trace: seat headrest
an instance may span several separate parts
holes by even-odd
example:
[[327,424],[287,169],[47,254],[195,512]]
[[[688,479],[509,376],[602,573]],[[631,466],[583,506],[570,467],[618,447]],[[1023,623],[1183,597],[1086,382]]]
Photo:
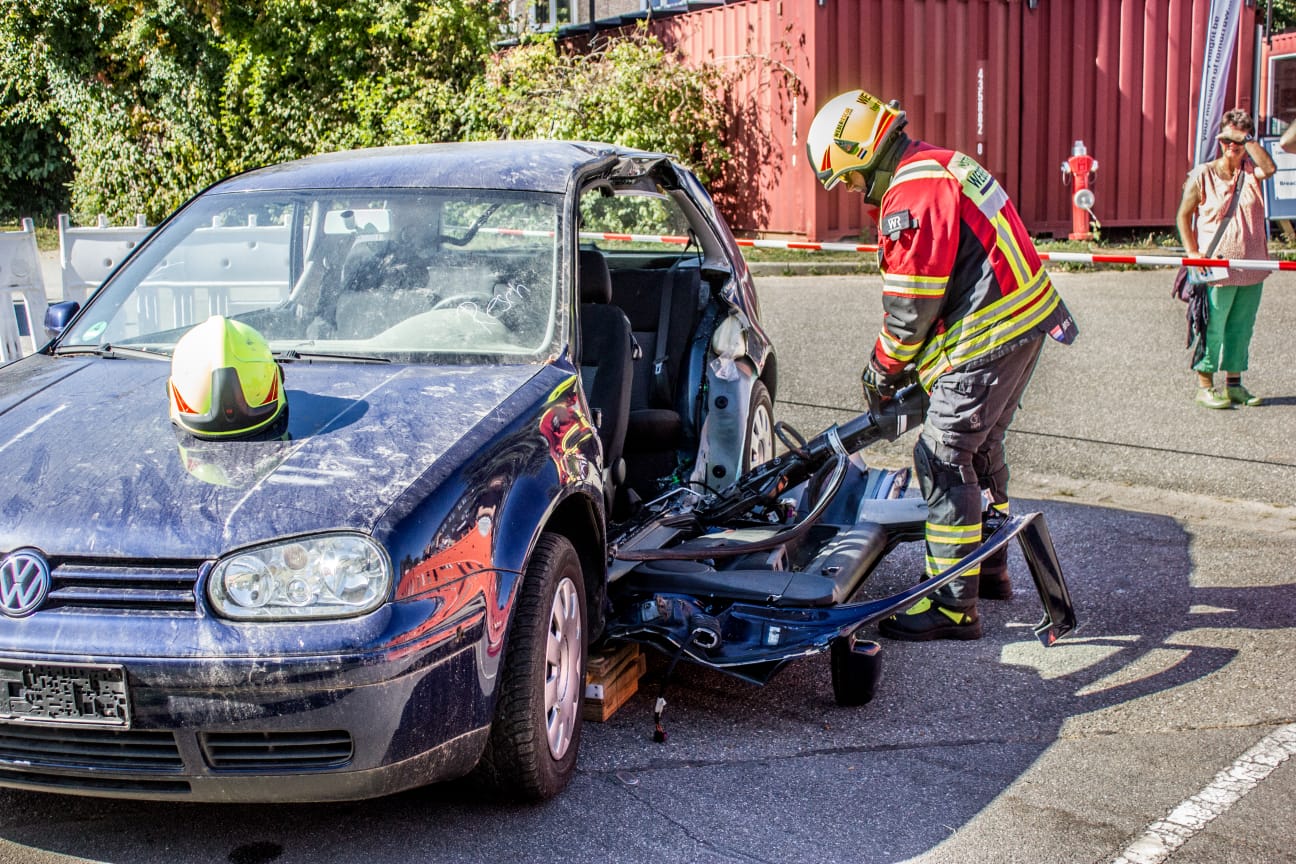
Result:
[[578,254],[578,275],[580,299],[581,303],[610,304],[612,297],[612,287],[609,269],[602,253],[596,249],[579,249]]

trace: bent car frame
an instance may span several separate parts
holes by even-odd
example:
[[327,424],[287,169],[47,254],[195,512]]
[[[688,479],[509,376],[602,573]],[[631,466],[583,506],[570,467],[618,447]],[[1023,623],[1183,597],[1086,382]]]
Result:
[[[856,600],[866,577],[897,543],[922,539],[923,503],[906,493],[909,472],[869,469],[857,452],[875,440],[898,436],[921,417],[921,393],[805,440],[773,419],[778,357],[763,328],[754,286],[735,241],[699,180],[667,156],[584,142],[498,142],[387,148],[314,157],[235,176],[200,193],[154,231],[84,304],[52,304],[47,317],[48,345],[0,370],[0,465],[7,475],[0,525],[0,785],[86,795],[206,801],[309,801],[366,798],[473,773],[506,798],[543,799],[561,792],[577,765],[587,656],[596,640],[630,640],[757,682],[793,658],[829,651],[838,702],[866,703],[877,682],[878,648],[859,631],[959,575],[951,570],[889,598]],[[212,315],[235,320],[262,335],[283,371],[287,423],[255,436],[203,441],[169,422],[167,386],[176,342]],[[1047,644],[1075,626],[1070,601],[1042,518],[1030,513],[1006,522],[978,555],[1020,537],[1046,612],[1039,635]]]

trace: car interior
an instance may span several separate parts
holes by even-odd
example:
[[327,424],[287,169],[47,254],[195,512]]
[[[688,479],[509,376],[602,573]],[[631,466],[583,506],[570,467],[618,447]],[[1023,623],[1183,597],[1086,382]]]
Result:
[[[706,255],[678,201],[664,193],[646,195],[640,187],[622,197],[602,184],[587,189],[581,200],[581,238],[577,271],[580,295],[582,377],[588,401],[598,414],[611,479],[619,491],[614,497],[613,517],[624,516],[639,500],[650,500],[677,481],[680,469],[694,457],[699,443],[700,386],[704,378],[710,337],[720,315],[717,290],[702,274],[723,278],[702,265]],[[685,238],[682,248],[672,250],[659,242],[610,240],[606,237],[630,229],[639,234]],[[609,378],[621,379],[625,367],[627,384],[612,395]]]

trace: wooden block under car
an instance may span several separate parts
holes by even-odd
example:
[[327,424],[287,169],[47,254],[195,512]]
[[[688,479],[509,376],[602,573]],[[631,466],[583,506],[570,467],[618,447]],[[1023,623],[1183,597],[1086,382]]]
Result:
[[605,722],[632,696],[637,692],[639,679],[647,671],[647,660],[637,643],[625,643],[605,647],[591,654],[588,662],[583,713],[584,719],[596,722]]

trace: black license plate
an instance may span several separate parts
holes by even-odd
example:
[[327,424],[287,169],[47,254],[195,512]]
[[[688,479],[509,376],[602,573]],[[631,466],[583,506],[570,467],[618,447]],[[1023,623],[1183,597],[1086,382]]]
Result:
[[130,726],[130,710],[124,668],[119,666],[17,664],[0,662],[0,720],[83,725],[123,728]]

